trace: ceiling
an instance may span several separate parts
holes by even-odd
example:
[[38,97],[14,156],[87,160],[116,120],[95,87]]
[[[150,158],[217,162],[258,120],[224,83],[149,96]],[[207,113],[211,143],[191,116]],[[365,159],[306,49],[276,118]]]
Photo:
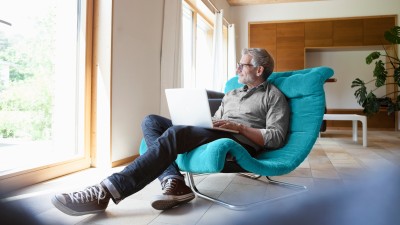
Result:
[[239,6],[248,5],[265,4],[282,3],[299,2],[319,1],[322,1],[320,0],[227,0],[230,6]]

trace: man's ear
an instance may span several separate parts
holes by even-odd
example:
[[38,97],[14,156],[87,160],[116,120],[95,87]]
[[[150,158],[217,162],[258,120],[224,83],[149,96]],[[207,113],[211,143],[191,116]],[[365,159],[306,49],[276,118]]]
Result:
[[263,74],[264,68],[263,66],[258,66],[257,69],[257,76],[261,76]]

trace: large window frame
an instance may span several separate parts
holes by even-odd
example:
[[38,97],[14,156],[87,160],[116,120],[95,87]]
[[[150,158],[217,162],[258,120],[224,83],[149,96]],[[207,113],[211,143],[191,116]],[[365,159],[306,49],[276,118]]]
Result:
[[92,97],[92,74],[93,45],[94,11],[94,0],[81,0],[80,12],[84,21],[79,27],[80,37],[79,41],[80,57],[84,58],[83,62],[84,64],[81,68],[81,73],[84,73],[84,83],[83,92],[84,99],[81,105],[83,108],[83,120],[82,124],[83,132],[83,155],[79,156],[75,158],[47,165],[40,166],[23,170],[17,171],[0,176],[0,192],[8,192],[23,187],[74,172],[88,168],[91,166],[91,151],[90,153],[92,138]]
[[[183,11],[182,15],[184,33],[183,34],[183,79],[183,88],[205,88],[211,90],[215,89],[213,83],[212,59],[212,54],[211,54],[213,42],[214,22],[213,23],[214,13],[199,0],[183,0]],[[225,23],[223,26],[223,43],[224,41],[223,50],[224,54],[222,59],[223,63],[223,73],[227,75],[228,73],[228,29]],[[200,46],[199,39],[200,35],[198,31],[203,28],[204,33],[208,33],[202,35],[203,41]],[[200,51],[209,51],[207,60],[206,57],[200,58]],[[191,33],[187,32],[189,25],[188,21],[185,24],[185,20],[191,19]],[[222,86],[220,89],[214,91],[222,91]],[[205,42],[208,46],[203,46]],[[226,75],[226,80],[229,78]],[[191,39],[189,44],[189,38]],[[209,39],[206,41],[203,39]]]

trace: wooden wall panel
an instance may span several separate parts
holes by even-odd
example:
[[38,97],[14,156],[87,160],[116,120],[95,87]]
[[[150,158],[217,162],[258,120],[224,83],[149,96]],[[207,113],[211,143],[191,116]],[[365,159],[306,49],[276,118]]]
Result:
[[312,21],[308,22],[305,22],[305,47],[313,47],[317,46],[322,47],[329,47],[333,45],[333,22],[331,21]]
[[337,20],[333,22],[333,42],[334,46],[362,46],[363,44],[363,20],[361,19],[347,19],[345,20]]
[[366,45],[378,45],[389,44],[384,38],[384,32],[388,30],[394,26],[395,22],[395,17],[383,17],[381,18],[368,18],[363,20],[363,31],[364,29],[363,44]]
[[285,71],[303,69],[304,67],[305,56],[304,49],[304,22],[298,23],[285,23],[277,24],[277,55],[276,59],[277,63],[276,71]]
[[277,24],[271,24],[265,23],[267,24],[250,24],[249,27],[249,47],[252,48],[262,48],[266,49],[276,60],[276,54],[277,56],[276,49],[277,46],[276,41],[276,32],[277,32],[276,28]]
[[[396,115],[392,114],[388,116],[387,114],[387,110],[383,108],[382,108],[380,112],[379,111],[376,115],[367,118],[367,125],[368,129],[389,130],[395,130],[395,116]],[[353,114],[364,115],[362,109],[327,109],[327,113],[330,114]],[[331,128],[335,128],[352,127],[352,121],[328,121],[330,120],[326,121],[327,129]],[[362,127],[360,123],[358,123],[358,127]]]

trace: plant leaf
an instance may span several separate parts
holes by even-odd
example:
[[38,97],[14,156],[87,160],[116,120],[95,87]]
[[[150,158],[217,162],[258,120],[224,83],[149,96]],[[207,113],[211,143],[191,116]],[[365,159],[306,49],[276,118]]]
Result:
[[395,68],[394,72],[393,76],[394,74],[394,80],[396,84],[397,82],[397,84],[400,88],[400,67],[396,67],[398,68]]
[[357,100],[358,104],[363,105],[363,104],[365,100],[367,95],[367,91],[364,82],[358,78],[356,78],[352,83],[352,88],[356,87],[360,87],[354,92],[354,94]]
[[362,79],[356,78],[352,83],[351,88],[359,86],[365,86],[365,85],[364,81],[360,80]]
[[395,112],[395,103],[394,105],[392,101],[388,101],[390,102],[387,102],[387,115],[389,115]]
[[386,40],[393,44],[400,44],[400,27],[398,26],[394,26],[394,27],[384,33],[384,36]]
[[372,63],[372,61],[378,59],[381,55],[381,53],[376,51],[371,53],[366,57],[366,64],[368,64],[368,65]]
[[373,92],[369,92],[366,98],[366,99],[362,105],[363,109],[364,108],[363,112],[368,116],[371,116],[375,114],[379,111],[380,105],[379,101],[378,100]]
[[377,60],[379,61],[375,62],[375,67],[373,72],[373,76],[376,77],[375,85],[376,87],[380,87],[384,85],[386,80],[387,74],[386,68],[384,66],[384,62],[383,64],[382,60]]
[[395,107],[396,111],[399,111],[400,109],[400,95],[398,95],[396,101]]

